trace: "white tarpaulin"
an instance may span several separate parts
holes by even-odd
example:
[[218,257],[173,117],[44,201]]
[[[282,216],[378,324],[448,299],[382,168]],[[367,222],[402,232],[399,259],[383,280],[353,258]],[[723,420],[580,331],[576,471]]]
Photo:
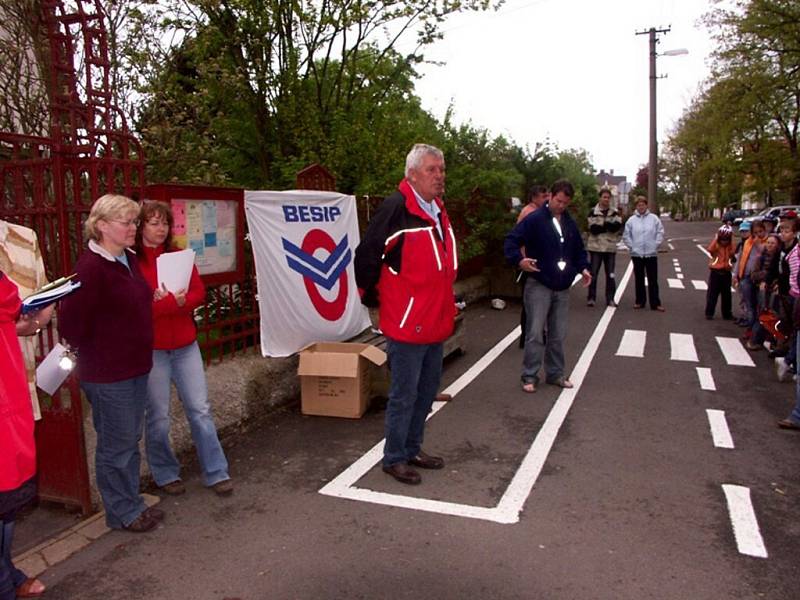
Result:
[[287,356],[316,341],[343,341],[358,334],[370,325],[367,310],[360,302],[353,269],[353,260],[359,237],[355,198],[340,193],[302,190],[284,192],[262,191],[245,191],[245,209],[255,258],[260,312],[261,346],[263,356]]

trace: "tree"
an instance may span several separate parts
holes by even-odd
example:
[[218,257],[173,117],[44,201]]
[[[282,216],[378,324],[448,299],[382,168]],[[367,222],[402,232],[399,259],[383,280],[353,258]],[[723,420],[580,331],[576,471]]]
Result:
[[[291,170],[311,160],[324,161],[349,191],[361,165],[343,158],[354,152],[353,141],[360,143],[359,154],[372,165],[384,157],[362,146],[380,126],[392,127],[390,116],[403,96],[413,92],[414,65],[423,60],[423,48],[441,37],[440,24],[447,15],[464,10],[482,10],[501,4],[487,0],[425,0],[372,2],[336,0],[302,2],[283,0],[231,0],[220,2],[171,0],[163,3],[147,3],[134,16],[133,35],[128,36],[122,61],[138,75],[138,91],[146,96],[146,106],[138,122],[143,134],[174,129],[162,116],[176,115],[183,123],[186,118],[202,128],[195,140],[173,131],[167,135],[187,151],[195,146],[198,154],[210,147],[225,148],[227,158],[239,171],[232,179],[240,182],[238,174],[249,173],[245,184],[285,184]],[[404,116],[418,129],[427,119],[413,100],[401,108],[417,109]],[[416,35],[416,44],[411,51],[399,53],[399,42]],[[165,74],[156,64],[184,67],[191,72]],[[221,166],[227,163],[202,157]],[[158,152],[156,142],[147,147]]]
[[0,130],[38,136],[46,135],[49,124],[48,112],[47,67],[49,50],[41,17],[40,0],[0,0]]
[[731,9],[717,2],[717,8],[706,17],[707,24],[716,32],[715,38],[719,45],[714,55],[714,68],[708,102],[722,112],[710,109],[708,115],[725,126],[724,132],[739,154],[741,172],[746,173],[749,184],[769,199],[774,189],[787,191],[793,203],[800,203],[800,153],[798,147],[800,128],[800,4],[791,0],[739,0]]

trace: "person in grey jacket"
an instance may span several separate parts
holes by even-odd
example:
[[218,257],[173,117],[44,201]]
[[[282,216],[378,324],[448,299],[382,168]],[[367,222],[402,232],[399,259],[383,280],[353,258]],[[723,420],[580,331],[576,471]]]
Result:
[[621,238],[622,230],[622,218],[619,212],[610,205],[612,194],[608,188],[601,188],[599,195],[599,200],[588,216],[588,225],[589,233],[586,246],[590,256],[592,280],[588,291],[587,306],[594,307],[596,299],[597,280],[601,266],[604,266],[606,279],[605,284],[605,291],[606,305],[613,307],[617,306],[614,299],[616,289],[615,274],[615,262],[617,245]]
[[[663,240],[664,230],[660,218],[649,211],[647,198],[643,196],[637,196],[635,206],[635,212],[628,220],[625,225],[623,237],[623,243],[629,248],[634,267],[635,287],[635,309],[643,308],[646,303],[648,290],[651,309],[663,312],[664,308],[659,297],[657,257],[658,248]],[[647,287],[645,287],[645,274],[647,279]]]

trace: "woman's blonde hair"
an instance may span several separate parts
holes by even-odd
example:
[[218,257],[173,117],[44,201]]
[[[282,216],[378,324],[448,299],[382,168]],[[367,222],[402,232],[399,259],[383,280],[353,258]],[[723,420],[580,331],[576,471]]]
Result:
[[89,215],[84,226],[84,233],[86,238],[99,242],[103,236],[97,227],[97,222],[101,220],[108,221],[127,217],[130,214],[132,219],[138,217],[140,207],[135,201],[125,196],[116,194],[106,194],[97,199],[93,205]]

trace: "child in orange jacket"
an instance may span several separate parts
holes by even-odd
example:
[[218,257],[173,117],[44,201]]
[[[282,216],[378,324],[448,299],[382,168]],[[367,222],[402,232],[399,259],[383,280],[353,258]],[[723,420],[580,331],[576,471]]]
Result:
[[721,295],[721,309],[723,319],[733,320],[731,294],[732,268],[734,260],[734,248],[732,242],[732,228],[724,224],[717,232],[714,238],[707,248],[710,254],[708,286],[705,313],[706,319],[712,319],[716,309],[717,299]]

